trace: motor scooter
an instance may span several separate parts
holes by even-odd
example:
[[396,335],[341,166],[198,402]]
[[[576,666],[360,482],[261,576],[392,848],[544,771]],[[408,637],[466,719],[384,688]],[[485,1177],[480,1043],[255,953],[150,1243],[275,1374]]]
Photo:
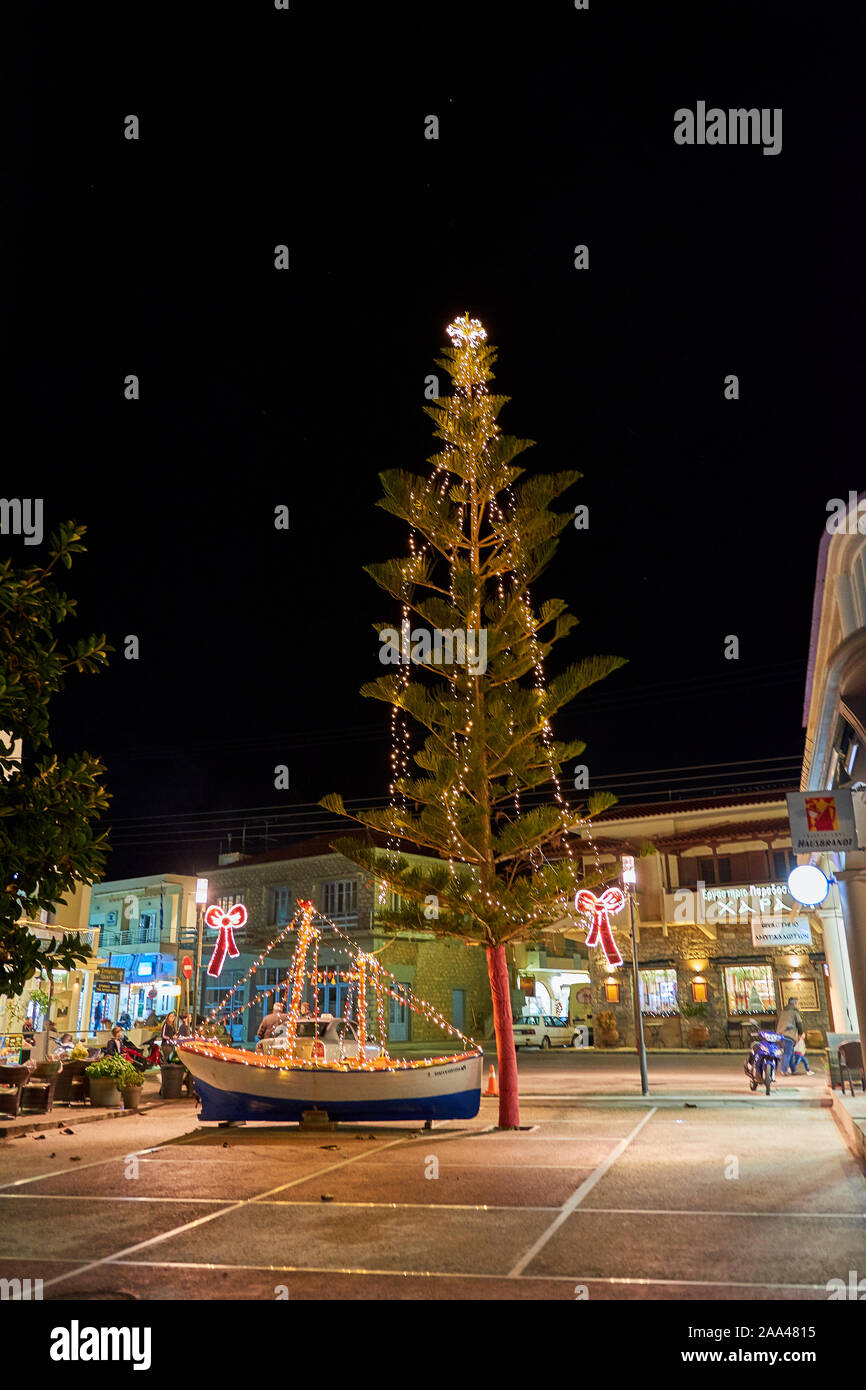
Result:
[[749,1079],[750,1088],[754,1093],[762,1083],[768,1096],[771,1092],[771,1088],[776,1076],[777,1065],[783,1054],[783,1037],[775,1032],[762,1030],[754,1020],[750,1020],[750,1051],[744,1063],[744,1071]]
[[159,1043],[154,1039],[148,1044],[146,1049],[137,1048],[128,1038],[123,1038],[121,1045],[121,1055],[133,1064],[137,1070],[144,1072],[161,1064],[161,1049]]

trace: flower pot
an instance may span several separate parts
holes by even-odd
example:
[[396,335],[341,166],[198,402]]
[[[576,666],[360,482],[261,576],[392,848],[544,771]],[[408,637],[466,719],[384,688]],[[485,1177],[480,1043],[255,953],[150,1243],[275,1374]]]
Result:
[[690,1029],[688,1035],[688,1042],[690,1047],[695,1048],[699,1048],[705,1046],[709,1040],[710,1035],[708,1026],[701,1024],[694,1024]]
[[92,1105],[113,1108],[120,1108],[122,1102],[120,1093],[115,1079],[108,1077],[89,1077],[89,1084],[90,1099]]
[[160,1094],[163,1099],[181,1099],[185,1067],[181,1064],[165,1064],[161,1066],[162,1085]]
[[121,1093],[124,1109],[130,1110],[139,1108],[142,1086],[130,1086],[122,1088]]

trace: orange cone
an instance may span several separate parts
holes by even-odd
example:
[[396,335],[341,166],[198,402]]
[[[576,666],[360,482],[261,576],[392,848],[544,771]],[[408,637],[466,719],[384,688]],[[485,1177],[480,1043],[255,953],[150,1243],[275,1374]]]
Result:
[[499,1093],[494,1065],[491,1063],[487,1087],[484,1093],[486,1097],[498,1097]]

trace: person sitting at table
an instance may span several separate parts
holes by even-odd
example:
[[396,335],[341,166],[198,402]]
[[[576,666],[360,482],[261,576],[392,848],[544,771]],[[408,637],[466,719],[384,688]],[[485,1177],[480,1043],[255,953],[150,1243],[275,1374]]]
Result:
[[51,1054],[52,1058],[62,1060],[69,1056],[74,1044],[72,1034],[65,1032],[57,1042],[55,1047]]
[[114,1025],[111,1030],[111,1036],[103,1054],[107,1057],[121,1055],[122,1045],[122,1030],[119,1026]]

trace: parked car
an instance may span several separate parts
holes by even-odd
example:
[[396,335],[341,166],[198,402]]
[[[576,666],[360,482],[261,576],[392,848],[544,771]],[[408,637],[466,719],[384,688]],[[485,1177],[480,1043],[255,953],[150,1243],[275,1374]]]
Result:
[[[311,1059],[314,1055],[324,1061],[338,1061],[341,1056],[351,1058],[359,1056],[359,1043],[356,1025],[329,1014],[323,1014],[317,1019],[300,1019],[297,1024],[295,1054],[299,1058]],[[263,1042],[263,1051],[272,1054],[279,1054],[287,1045],[287,1025],[278,1025],[273,1034]],[[382,1050],[378,1044],[366,1042],[365,1055],[368,1061],[379,1056]],[[341,1054],[341,1035],[343,1040]]]
[[542,1048],[557,1046],[565,1047],[586,1045],[580,1038],[581,1025],[572,1024],[563,1018],[545,1015],[523,1016],[513,1024],[516,1050],[523,1046],[536,1046]]

